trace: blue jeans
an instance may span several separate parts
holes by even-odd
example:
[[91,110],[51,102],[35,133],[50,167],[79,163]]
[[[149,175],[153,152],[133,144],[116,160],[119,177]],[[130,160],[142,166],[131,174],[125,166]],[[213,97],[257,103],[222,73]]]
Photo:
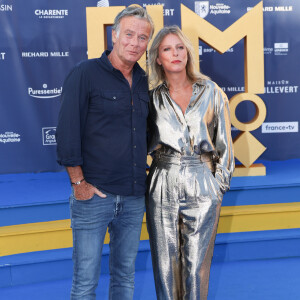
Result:
[[92,199],[84,201],[76,200],[73,193],[70,198],[71,224],[73,235],[73,261],[74,265],[71,295],[71,300],[92,300],[96,299],[96,295],[95,291],[97,287],[100,275],[102,249],[107,228],[108,227],[110,235],[110,256],[109,260],[110,276],[109,300],[128,300],[133,298],[134,286],[135,264],[140,238],[141,228],[145,207],[145,201],[144,196],[123,196],[106,193],[107,197],[102,199],[95,194]]

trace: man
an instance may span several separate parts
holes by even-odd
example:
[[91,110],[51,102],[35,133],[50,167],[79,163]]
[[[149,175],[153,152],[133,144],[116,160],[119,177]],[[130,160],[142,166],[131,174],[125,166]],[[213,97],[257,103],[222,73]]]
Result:
[[148,87],[146,75],[137,62],[146,50],[148,42],[153,33],[153,22],[144,9],[136,6],[129,6],[116,17],[112,32],[113,50],[104,52],[100,59],[93,59],[79,63],[69,74],[64,83],[62,95],[62,103],[57,130],[57,142],[58,162],[66,167],[74,191],[70,198],[71,224],[73,235],[73,258],[74,266],[71,299],[75,300],[96,299],[95,290],[99,281],[102,250],[107,227],[110,233],[110,282],[109,299],[120,299],[124,300],[133,299],[135,262],[139,243],[142,221],[144,213],[145,174],[146,160],[146,120],[148,112]]

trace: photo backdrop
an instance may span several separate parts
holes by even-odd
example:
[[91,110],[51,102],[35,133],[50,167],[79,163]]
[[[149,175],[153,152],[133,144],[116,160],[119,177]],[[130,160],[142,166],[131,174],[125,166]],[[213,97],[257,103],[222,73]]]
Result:
[[[86,7],[107,6],[127,6],[134,3],[144,6],[160,4],[164,6],[164,25],[181,24],[180,7],[181,3],[221,30],[223,31],[261,1],[255,0],[212,0],[208,1],[170,0],[155,2],[146,1],[96,0],[30,0],[25,2],[13,0],[0,0],[0,174],[7,173],[58,171],[63,169],[56,163],[56,145],[55,134],[60,103],[60,96],[64,79],[72,67],[81,60],[87,60]],[[299,133],[300,107],[299,91],[300,49],[300,2],[292,0],[264,0],[264,49],[265,71],[265,93],[259,95],[267,106],[267,117],[262,126],[251,133],[268,149],[259,158],[266,160],[284,160],[300,157],[300,137]],[[204,43],[199,42],[200,65],[201,71],[209,76],[223,88],[229,99],[236,94],[244,91],[244,42],[240,41],[222,55],[218,53]],[[241,122],[249,121],[254,117],[255,109],[253,103],[246,101],[238,106],[236,114]],[[236,129],[232,128],[233,136],[238,133]]]

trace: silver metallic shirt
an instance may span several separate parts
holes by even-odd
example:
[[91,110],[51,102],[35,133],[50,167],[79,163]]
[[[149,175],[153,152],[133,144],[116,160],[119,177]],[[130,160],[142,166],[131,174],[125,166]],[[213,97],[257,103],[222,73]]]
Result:
[[230,181],[234,168],[234,158],[231,134],[231,125],[229,111],[229,103],[226,95],[217,84],[210,80],[204,80],[193,84],[193,94],[184,115],[179,105],[172,100],[166,83],[161,84],[152,91],[149,109],[149,122],[150,138],[148,146],[148,152],[150,153],[158,149],[162,146],[175,150],[178,154],[186,156],[193,155],[211,155],[213,166],[213,171],[223,193],[229,189]]

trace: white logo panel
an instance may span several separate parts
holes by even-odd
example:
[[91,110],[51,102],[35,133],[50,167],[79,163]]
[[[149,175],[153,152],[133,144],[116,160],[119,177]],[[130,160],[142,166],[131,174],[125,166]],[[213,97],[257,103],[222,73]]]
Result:
[[298,122],[270,122],[266,123],[263,123],[261,129],[262,127],[262,133],[285,133],[298,132]]
[[48,145],[56,145],[56,136],[55,138],[56,131],[56,127],[46,127],[42,128],[43,145],[45,146]]
[[200,17],[205,18],[209,13],[209,1],[195,1],[195,9],[196,15],[197,13]]

